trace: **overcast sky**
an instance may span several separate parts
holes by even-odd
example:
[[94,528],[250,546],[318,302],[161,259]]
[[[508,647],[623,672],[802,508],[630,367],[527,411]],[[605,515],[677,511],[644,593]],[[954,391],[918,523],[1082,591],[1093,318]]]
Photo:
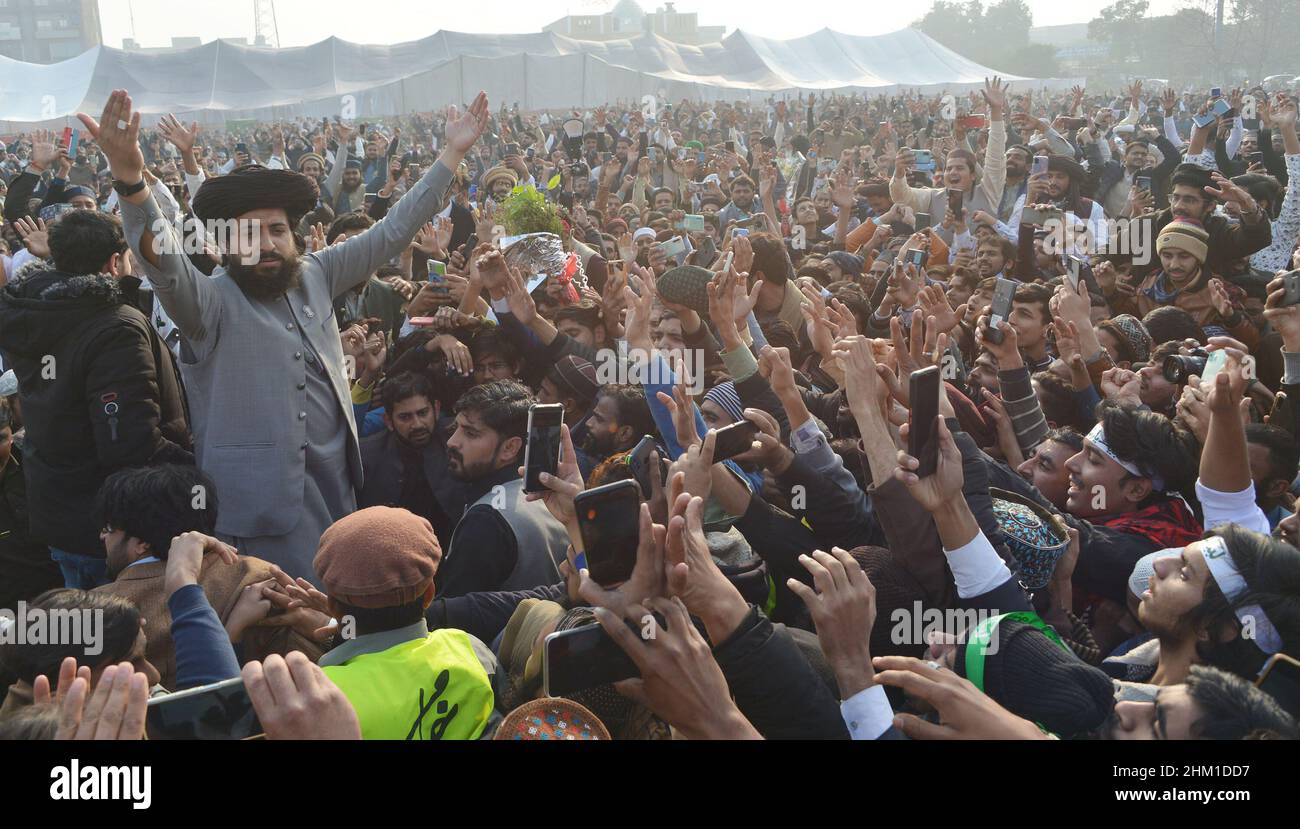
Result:
[[[599,13],[614,4],[597,0],[470,0],[466,2],[403,0],[275,0],[281,46],[305,45],[333,36],[360,43],[393,43],[418,39],[439,30],[493,33],[540,32],[542,26],[566,15]],[[881,34],[903,28],[922,16],[931,4],[928,0],[865,3],[846,0],[677,0],[677,11],[699,13],[701,25],[725,25],[729,31],[739,28],[768,38],[799,37],[825,27],[852,34]],[[133,37],[144,46],[167,46],[173,36],[200,36],[205,42],[220,37],[254,39],[253,0],[111,0],[100,3],[103,39],[108,46],[120,47],[124,38]],[[1037,26],[1086,22],[1114,0],[1028,0]],[[1152,13],[1167,13],[1178,8],[1181,0],[1151,0]],[[649,12],[664,5],[660,0],[639,3]]]

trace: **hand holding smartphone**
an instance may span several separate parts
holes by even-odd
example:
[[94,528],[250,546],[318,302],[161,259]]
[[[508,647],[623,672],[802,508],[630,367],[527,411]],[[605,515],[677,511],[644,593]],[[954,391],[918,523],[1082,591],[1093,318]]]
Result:
[[641,492],[637,481],[625,479],[579,493],[574,499],[574,508],[590,577],[603,587],[610,587],[627,580],[635,566],[639,540]]
[[995,344],[1001,344],[1006,337],[999,327],[1000,323],[1009,320],[1016,286],[1014,281],[999,277],[996,282],[993,298],[990,309],[989,324],[983,333],[985,339]]

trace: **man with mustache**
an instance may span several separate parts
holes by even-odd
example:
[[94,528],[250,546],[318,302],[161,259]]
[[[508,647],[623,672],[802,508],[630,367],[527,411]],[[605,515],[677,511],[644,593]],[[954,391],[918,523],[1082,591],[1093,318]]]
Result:
[[457,524],[436,581],[440,598],[451,598],[475,592],[523,590],[560,582],[559,562],[564,560],[570,538],[564,526],[552,516],[542,500],[526,500],[520,473],[527,444],[529,409],[536,401],[528,388],[512,380],[494,380],[471,388],[456,403],[455,431],[447,442],[448,467],[452,477],[465,484],[467,507]]
[[429,379],[423,374],[407,372],[385,379],[381,394],[385,431],[362,439],[360,450],[364,468],[364,485],[358,492],[358,507],[387,506],[403,508],[429,521],[441,546],[450,547],[452,529],[465,506],[464,487],[449,474],[445,432],[439,428],[439,406]]
[[240,549],[278,564],[293,577],[315,578],[312,562],[322,531],[355,509],[354,489],[361,485],[363,469],[333,302],[407,247],[420,227],[443,209],[445,193],[459,163],[487,125],[487,97],[480,93],[464,116],[447,126],[445,149],[439,162],[370,230],[318,252],[301,255],[292,228],[317,204],[317,184],[299,173],[247,165],[205,182],[192,204],[200,221],[236,228],[225,241],[224,263],[207,279],[184,256],[185,247],[143,183],[144,159],[138,143],[139,118],[125,89],[113,92],[99,122],[84,113],[78,116],[106,153],[121,203],[126,236],[163,306],[182,333],[182,368],[194,430],[198,465],[213,479],[224,506],[216,530]]

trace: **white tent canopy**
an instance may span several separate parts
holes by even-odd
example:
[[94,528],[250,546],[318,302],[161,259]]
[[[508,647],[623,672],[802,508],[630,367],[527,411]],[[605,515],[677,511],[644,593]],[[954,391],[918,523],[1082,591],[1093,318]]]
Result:
[[[0,57],[0,120],[13,123],[61,122],[79,111],[98,112],[111,89],[126,88],[145,117],[172,112],[206,121],[344,114],[359,118],[433,109],[467,101],[482,88],[494,103],[518,103],[526,110],[588,107],[615,100],[633,101],[653,93],[670,100],[760,99],[807,89],[889,93],[905,87],[931,92],[969,90],[996,72],[964,58],[916,30],[908,29],[869,38],[825,30],[783,42],[738,31],[719,42],[697,46],[679,45],[649,33],[630,40],[599,42],[574,40],[549,32],[519,35],[484,35],[441,31],[420,40],[389,46],[359,45],[333,37],[306,47],[271,49],[217,40],[194,48],[152,52],[125,51],[99,46],[67,61],[41,66]],[[1068,85],[1072,80],[1009,77],[1019,88]]]

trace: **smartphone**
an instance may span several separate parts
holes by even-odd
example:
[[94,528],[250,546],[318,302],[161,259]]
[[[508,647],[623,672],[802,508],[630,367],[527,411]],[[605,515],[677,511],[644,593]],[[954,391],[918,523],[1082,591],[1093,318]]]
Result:
[[628,455],[628,463],[633,474],[633,478],[640,487],[643,499],[649,500],[653,490],[653,480],[651,476],[657,473],[660,478],[660,483],[663,483],[663,469],[653,470],[650,465],[650,455],[658,449],[653,436],[645,435]]
[[1212,87],[1210,91],[1210,97],[1213,99],[1220,99],[1222,96],[1222,89],[1219,87]]
[[958,220],[963,219],[964,209],[963,200],[965,195],[961,189],[949,188],[947,191],[949,209]]
[[429,327],[433,326],[435,321],[434,317],[424,316],[419,317],[413,317],[409,318],[409,322],[412,327]]
[[556,476],[561,447],[561,426],[563,422],[564,408],[562,404],[534,404],[529,407],[528,436],[524,457],[525,475],[524,491],[530,494],[549,491],[539,480],[540,473],[544,472]]
[[1204,116],[1200,116],[1194,117],[1193,121],[1197,126],[1202,128],[1207,126],[1231,112],[1232,108],[1226,100],[1219,98],[1214,101],[1209,110]]
[[703,215],[695,214],[685,214],[681,223],[683,229],[689,232],[703,232],[705,228],[705,223]]
[[929,213],[917,212],[915,215],[915,232],[929,228],[931,224],[931,217]]
[[699,152],[696,157],[697,165],[704,165],[707,161],[707,155],[703,152]]
[[248,145],[243,142],[238,142],[236,145],[236,152],[245,154],[246,156],[248,153]]
[[[573,629],[549,634],[544,641],[542,666],[543,680],[543,692],[548,696],[561,696],[627,679],[640,676],[639,670],[631,659],[597,622]],[[626,624],[639,636],[640,629],[629,620]]]
[[1004,335],[998,326],[1001,322],[1009,320],[1016,285],[1014,281],[999,277],[996,284],[990,310],[989,325],[984,332],[985,339],[998,345],[1003,341]]
[[914,248],[908,250],[906,263],[914,266],[919,274],[923,273],[928,257],[928,252],[922,248]]
[[631,575],[635,563],[639,537],[640,485],[634,480],[622,480],[579,493],[574,499],[574,508],[583,543],[584,553],[591,578],[606,587],[626,581]]
[[1226,368],[1227,354],[1223,348],[1209,353],[1201,377],[1201,389],[1207,391],[1213,388],[1216,376]]
[[1048,172],[1049,160],[1047,156],[1035,155],[1031,164],[1031,175],[1043,174]]
[[696,259],[695,264],[706,268],[710,267],[717,257],[717,251],[715,243],[712,236],[705,236],[696,250]]
[[932,151],[921,149],[914,150],[915,169],[922,172],[932,172],[936,169]]
[[1250,152],[1246,156],[1246,161],[1249,167],[1257,164],[1263,164],[1264,157],[1262,152]]
[[1152,185],[1152,178],[1149,176],[1134,176],[1134,185],[1138,190],[1150,192]]
[[475,201],[477,197],[478,191],[478,185],[471,184],[468,189],[468,197],[470,201]]
[[734,236],[748,236],[750,232],[748,228],[740,227],[733,227],[732,234]]
[[742,420],[717,430],[716,434],[713,461],[717,463],[728,459],[751,449],[755,438],[759,431],[757,425],[748,420]]
[[735,143],[731,140],[727,140],[724,145],[727,152],[730,153],[735,153]]
[[1288,272],[1282,276],[1283,281],[1284,295],[1281,303],[1282,307],[1287,307],[1300,304],[1300,269]]
[[241,678],[235,678],[152,698],[148,702],[146,716],[146,732],[150,740],[238,740],[256,737],[264,733]]
[[652,164],[658,163],[658,149],[652,146],[647,149],[647,156]]
[[79,144],[79,130],[70,127],[65,129],[64,134],[64,143],[69,157],[75,159],[75,155]]
[[[732,265],[734,257],[734,251],[728,250],[725,255],[720,272],[725,273],[729,271]],[[1300,272],[1295,272],[1299,274]]]
[[676,259],[686,253],[687,249],[685,241],[679,236],[675,236],[670,239],[658,244],[660,249],[668,259]]
[[503,148],[503,157],[520,154],[520,145],[516,143],[506,143]]
[[1278,653],[1271,656],[1264,664],[1255,683],[1258,688],[1268,694],[1288,711],[1294,712],[1297,704],[1300,700],[1300,661],[1284,653]]
[[441,283],[445,281],[446,271],[446,264],[440,260],[432,259],[427,260],[428,274],[428,282]]
[[938,446],[936,419],[939,413],[940,371],[937,365],[911,372],[909,380],[911,413],[909,422],[908,453],[920,462],[915,474],[922,478],[933,474],[937,468]]

